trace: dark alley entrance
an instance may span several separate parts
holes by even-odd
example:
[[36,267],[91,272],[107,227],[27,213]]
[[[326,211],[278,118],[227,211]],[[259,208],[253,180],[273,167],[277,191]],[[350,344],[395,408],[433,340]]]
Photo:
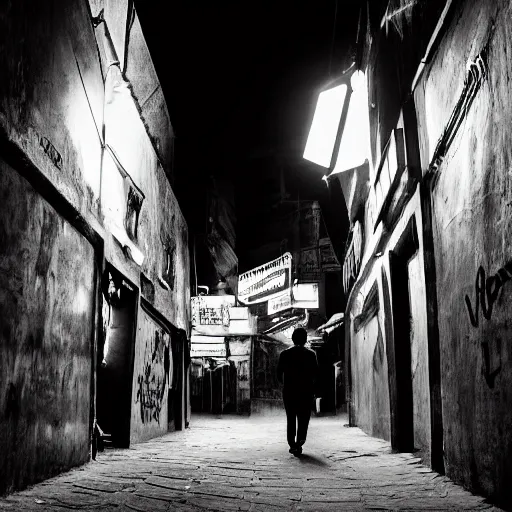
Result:
[[110,265],[105,273],[103,286],[105,287],[104,296],[105,300],[103,317],[104,325],[104,341],[99,351],[99,361],[97,381],[97,424],[107,439],[117,447],[128,447],[130,443],[130,423],[132,396],[132,387],[136,316],[137,310],[137,296],[132,286],[117,272]]

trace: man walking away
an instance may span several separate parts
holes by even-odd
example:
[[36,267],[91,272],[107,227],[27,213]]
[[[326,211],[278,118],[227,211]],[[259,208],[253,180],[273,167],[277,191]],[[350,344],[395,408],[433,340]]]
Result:
[[315,351],[305,348],[307,333],[304,328],[298,328],[293,331],[292,339],[294,346],[285,350],[280,354],[277,371],[277,378],[283,386],[283,397],[287,420],[287,439],[292,455],[299,456],[302,452],[302,446],[306,440],[311,411],[312,402],[314,397],[314,389],[317,370],[317,361]]

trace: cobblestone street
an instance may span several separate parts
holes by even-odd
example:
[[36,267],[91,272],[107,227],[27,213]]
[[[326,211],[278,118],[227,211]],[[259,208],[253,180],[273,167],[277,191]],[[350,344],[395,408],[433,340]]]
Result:
[[290,455],[285,440],[285,417],[259,418],[192,416],[191,428],[122,450],[108,450],[99,454],[98,460],[0,500],[0,511],[60,511],[67,510],[108,511],[163,511],[230,510],[259,511],[288,510],[300,511],[349,510],[499,510],[425,467],[412,454],[392,454],[388,443],[365,435],[360,429],[344,427],[346,416],[312,418],[308,441],[300,458]]

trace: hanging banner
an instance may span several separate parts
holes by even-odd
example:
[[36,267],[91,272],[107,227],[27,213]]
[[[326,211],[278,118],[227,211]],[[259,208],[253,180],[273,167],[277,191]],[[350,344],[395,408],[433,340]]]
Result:
[[246,305],[264,302],[283,294],[286,290],[290,291],[291,287],[292,257],[291,253],[285,253],[284,255],[270,262],[244,273],[239,276],[238,287],[238,300]]

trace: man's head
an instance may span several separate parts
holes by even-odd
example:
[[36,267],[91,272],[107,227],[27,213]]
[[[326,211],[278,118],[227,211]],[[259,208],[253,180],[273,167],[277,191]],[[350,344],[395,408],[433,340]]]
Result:
[[307,340],[307,332],[304,328],[300,327],[299,327],[294,330],[294,331],[292,335],[292,340],[294,344],[295,345],[299,346],[303,346],[306,344]]

